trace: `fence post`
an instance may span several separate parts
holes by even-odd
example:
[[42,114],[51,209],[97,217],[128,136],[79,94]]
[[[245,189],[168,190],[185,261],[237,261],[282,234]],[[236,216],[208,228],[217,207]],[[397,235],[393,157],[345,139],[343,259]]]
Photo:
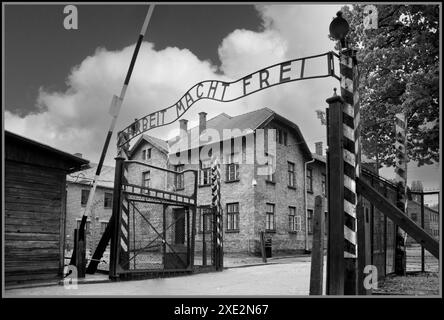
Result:
[[191,268],[194,269],[195,249],[196,227],[197,204],[198,180],[198,174],[197,172],[193,172],[194,180],[194,187],[193,198],[194,202],[191,208],[192,219],[191,224]]
[[113,199],[113,204],[112,213],[114,222],[112,228],[110,250],[110,255],[109,278],[115,278],[118,276],[117,269],[119,258],[120,245],[119,245],[121,222],[121,186],[122,182],[123,166],[124,158],[120,156],[115,158],[116,162],[114,182]]
[[325,230],[324,223],[325,225],[324,216],[322,202],[323,201],[322,196],[315,196],[315,206],[313,226],[313,236],[311,262],[310,287],[310,295],[323,295],[323,269],[324,247],[324,234]]
[[262,259],[264,263],[267,263],[266,253],[265,244],[265,233],[264,231],[260,231],[260,244]]
[[206,224],[207,213],[205,213],[205,210],[201,209],[200,210],[200,214],[202,226],[202,265],[205,266],[207,265],[206,245],[206,238],[205,236],[207,227]]
[[167,229],[166,214],[167,205],[165,204],[163,204],[162,213],[162,263],[165,269],[165,264],[167,263],[166,254],[166,233]]
[[[424,195],[425,194],[421,193],[421,227],[424,231],[425,226],[424,219]],[[424,272],[425,272],[425,250],[423,245],[421,245],[421,271]]]
[[78,263],[76,264],[77,270],[77,274],[78,278],[84,278],[85,276],[86,264],[86,243],[84,234],[82,237],[82,234],[81,230],[78,230],[77,254],[76,262]]
[[328,201],[329,222],[328,231],[328,254],[327,259],[328,263],[327,276],[328,282],[327,286],[328,290],[327,295],[344,295],[344,198],[343,157],[342,146],[343,130],[342,125],[343,105],[343,100],[340,96],[336,95],[336,88],[333,96],[325,101],[329,104],[328,113],[328,133],[327,137],[328,149],[328,169],[329,174],[328,185],[329,194]]
[[371,236],[370,227],[371,225],[368,212],[361,202],[357,207],[357,218],[358,245],[358,295],[370,295],[372,291],[364,287],[364,277],[365,279],[364,268],[368,265],[372,264]]
[[[395,131],[395,142],[396,156],[397,160],[395,170],[395,179],[398,184],[398,192],[397,207],[405,213],[407,213],[407,199],[406,194],[407,166],[406,143],[406,120],[404,112],[396,114]],[[395,236],[396,241],[395,254],[395,273],[399,275],[405,275],[406,271],[406,254],[405,241],[406,233],[396,225],[395,228],[396,233]]]

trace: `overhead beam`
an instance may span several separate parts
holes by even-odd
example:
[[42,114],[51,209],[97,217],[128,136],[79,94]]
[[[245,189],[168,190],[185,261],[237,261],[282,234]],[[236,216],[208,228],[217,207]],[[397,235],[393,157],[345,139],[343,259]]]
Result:
[[403,229],[410,236],[420,244],[436,258],[439,259],[439,242],[431,236],[420,227],[403,212],[391,203],[375,189],[366,182],[360,178],[356,178],[356,182],[357,192],[359,193],[367,199],[380,211],[389,218],[397,225]]

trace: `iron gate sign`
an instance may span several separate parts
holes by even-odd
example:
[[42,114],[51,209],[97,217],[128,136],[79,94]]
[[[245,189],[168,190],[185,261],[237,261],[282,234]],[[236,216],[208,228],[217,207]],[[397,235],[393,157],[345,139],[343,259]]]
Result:
[[[273,65],[250,74],[242,78],[232,82],[228,82],[217,80],[208,80],[200,82],[195,85],[190,89],[173,105],[140,118],[124,129],[118,134],[119,138],[118,146],[121,147],[137,136],[149,130],[166,125],[170,124],[178,119],[196,102],[203,99],[208,99],[221,102],[230,102],[241,98],[270,87],[286,83],[295,81],[333,76],[339,80],[339,78],[334,72],[334,64],[333,57],[338,55],[333,52],[328,52],[323,54],[290,60]],[[317,65],[323,65],[326,57],[327,63],[327,72],[323,73],[321,68],[313,68]],[[307,62],[311,63],[307,69]]]

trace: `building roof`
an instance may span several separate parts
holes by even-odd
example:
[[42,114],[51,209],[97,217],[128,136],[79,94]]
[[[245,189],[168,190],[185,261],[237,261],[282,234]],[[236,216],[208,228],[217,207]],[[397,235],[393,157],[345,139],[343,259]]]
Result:
[[[311,153],[299,128],[296,124],[281,116],[269,108],[263,108],[236,116],[230,116],[225,113],[222,113],[206,121],[206,129],[213,129],[218,131],[221,137],[223,137],[223,129],[238,129],[244,133],[247,132],[252,132],[257,129],[262,128],[267,124],[273,120],[278,121],[286,125],[295,130],[299,140],[302,142],[300,145],[305,156],[311,161]],[[190,145],[193,147],[199,145],[198,136],[199,125],[188,130],[188,134],[191,138]],[[169,140],[168,143],[172,144],[177,141],[178,137]],[[222,141],[221,139],[209,142],[212,143]]]
[[316,153],[312,153],[312,156],[314,160],[324,163],[326,163],[326,156],[320,155]]
[[168,145],[167,141],[162,140],[153,136],[151,136],[146,134],[142,134],[134,145],[130,150],[130,156],[137,151],[137,150],[140,146],[142,142],[142,141],[146,141],[153,145],[154,146],[162,152],[168,154]]
[[[98,164],[94,163],[90,164],[90,168],[82,170],[72,174],[67,175],[67,182],[82,184],[87,185],[92,185],[93,180],[95,175]],[[110,166],[103,165],[101,171],[100,177],[97,181],[97,186],[109,188],[113,188],[114,184],[114,174],[115,168]]]
[[[430,207],[425,204],[424,207],[425,211],[426,210],[432,211],[431,212],[439,215],[439,211],[438,211],[435,209]],[[418,206],[421,207],[421,203],[417,201],[412,198],[407,201],[407,206],[412,203],[414,203]]]
[[[23,145],[25,145],[27,149],[31,149],[40,154],[43,152],[52,157],[59,159],[63,162],[65,167],[68,172],[74,172],[79,170],[83,166],[87,165],[89,161],[80,157],[74,155],[60,150],[47,145],[11,132],[5,130],[5,143],[8,147],[8,149],[5,148],[5,156],[7,160],[10,157],[18,157],[17,152],[21,150],[24,151]],[[13,148],[16,154],[13,156]],[[37,161],[37,159],[33,159],[32,161]],[[30,161],[30,158],[25,160]]]
[[[321,162],[326,163],[326,156],[317,154],[318,153],[312,153],[312,155],[313,159],[314,159]],[[367,164],[373,164],[374,162],[374,160],[372,160],[367,157],[363,154],[361,154],[361,162]]]

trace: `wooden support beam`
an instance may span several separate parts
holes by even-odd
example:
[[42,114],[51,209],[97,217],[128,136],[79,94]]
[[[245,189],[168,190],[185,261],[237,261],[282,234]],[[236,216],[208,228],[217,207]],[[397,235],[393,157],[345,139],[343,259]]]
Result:
[[324,221],[324,215],[322,203],[323,201],[322,196],[315,196],[315,207],[313,221],[313,239],[312,244],[311,265],[310,284],[310,288],[309,295],[323,295],[323,275],[324,243],[324,236],[325,232]]
[[392,220],[395,224],[403,229],[410,236],[414,239],[427,250],[436,258],[439,259],[439,242],[437,241],[420,227],[402,211],[392,204],[383,196],[366,182],[358,177],[356,183],[357,191],[372,203],[379,210],[386,216]]

